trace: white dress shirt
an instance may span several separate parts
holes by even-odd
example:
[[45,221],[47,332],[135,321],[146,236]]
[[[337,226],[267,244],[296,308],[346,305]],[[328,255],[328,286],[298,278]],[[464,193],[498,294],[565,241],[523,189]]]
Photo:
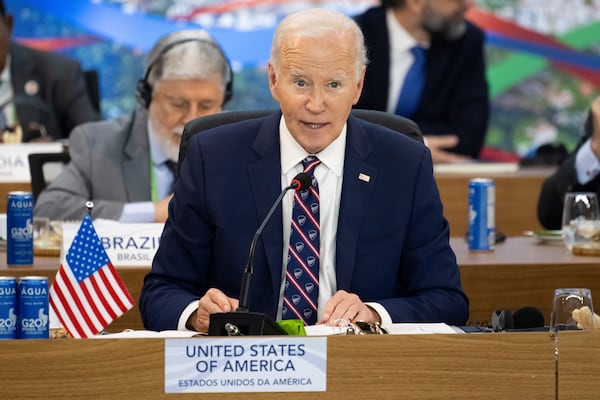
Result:
[[[404,81],[409,69],[414,61],[414,57],[410,50],[413,47],[418,44],[414,37],[407,32],[404,28],[397,20],[391,8],[386,11],[386,21],[388,29],[389,45],[390,45],[389,88],[387,106],[386,112],[395,113],[396,108],[399,97]],[[429,43],[420,43],[422,47],[429,48]]]
[[[154,130],[150,121],[148,121],[148,135],[150,150],[151,167],[153,170],[151,173],[151,179],[154,178],[154,182],[151,182],[151,190],[155,187],[157,200],[164,199],[170,194],[174,176],[165,163],[167,161],[167,157],[160,147],[155,137]],[[125,223],[146,223],[155,221],[155,211],[153,201],[146,201],[144,202],[133,202],[125,204],[121,215],[119,221]]]
[[[336,271],[336,245],[338,222],[343,176],[344,159],[346,144],[347,126],[345,125],[337,139],[318,154],[313,154],[322,162],[314,169],[314,175],[318,183],[320,203],[320,254],[318,312],[317,321],[323,317],[323,309],[328,300],[337,292]],[[282,117],[280,123],[281,184],[283,188],[289,185],[292,179],[299,173],[303,171],[302,160],[309,155],[297,142],[288,130]],[[291,221],[293,205],[293,196],[289,195],[283,198],[282,209],[283,239],[284,238],[281,285],[277,319],[281,319],[288,248],[291,231]],[[377,303],[365,303],[379,313],[383,327],[391,325],[392,321],[390,316],[383,306]]]
[[15,117],[16,115],[14,104],[10,101],[14,95],[14,91],[12,85],[12,79],[10,71],[10,54],[7,54],[5,67],[0,74],[0,105],[4,105],[2,111],[4,114],[8,128],[14,126],[16,119]]
[[[318,183],[320,202],[320,236],[321,240],[319,256],[319,291],[317,320],[321,319],[325,303],[336,291],[335,261],[336,249],[337,225],[342,184],[344,157],[346,142],[346,126],[337,139],[321,152],[316,155],[322,163],[315,167],[314,175]],[[289,185],[292,180],[298,173],[303,172],[302,160],[309,155],[297,142],[288,130],[282,117],[280,123],[281,184],[283,188]],[[282,307],[289,240],[291,232],[291,221],[293,206],[293,193],[289,193],[284,198],[282,204],[283,244],[283,251],[281,287],[277,319],[281,319],[281,311]]]
[[580,185],[585,185],[595,178],[600,172],[600,162],[591,149],[591,142],[589,138],[579,149],[576,154],[575,165],[578,180]]

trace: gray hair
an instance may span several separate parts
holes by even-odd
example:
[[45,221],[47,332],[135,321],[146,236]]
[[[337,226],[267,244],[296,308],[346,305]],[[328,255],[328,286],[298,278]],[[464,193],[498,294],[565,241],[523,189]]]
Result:
[[343,35],[350,34],[354,37],[356,60],[356,69],[357,77],[361,74],[362,68],[368,64],[368,60],[364,37],[360,28],[353,19],[341,13],[323,8],[314,8],[292,13],[282,20],[276,29],[273,38],[270,55],[270,59],[276,71],[278,71],[280,66],[279,54],[284,38],[288,35],[293,35],[299,37],[317,38],[332,37],[342,37]]
[[224,91],[231,77],[230,65],[222,49],[206,31],[199,29],[190,29],[174,32],[160,38],[151,50],[147,58],[145,68],[147,74],[150,67],[150,70],[147,81],[150,86],[154,86],[157,81],[178,79],[185,80],[204,80],[213,79],[216,75],[220,78]]

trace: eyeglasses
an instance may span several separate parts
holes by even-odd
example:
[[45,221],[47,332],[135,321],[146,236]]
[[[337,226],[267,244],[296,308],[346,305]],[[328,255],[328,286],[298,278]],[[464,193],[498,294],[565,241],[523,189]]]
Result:
[[[189,114],[192,108],[193,102],[180,97],[161,94],[158,94],[154,96],[153,100],[158,101],[166,112],[171,113],[169,114],[185,115]],[[206,114],[218,111],[220,105],[215,102],[210,100],[203,100],[196,103],[195,113]]]

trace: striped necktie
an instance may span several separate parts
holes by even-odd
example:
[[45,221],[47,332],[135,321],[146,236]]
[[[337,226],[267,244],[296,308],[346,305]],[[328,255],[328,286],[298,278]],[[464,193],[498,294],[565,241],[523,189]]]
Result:
[[410,118],[416,110],[420,100],[425,81],[425,73],[426,51],[422,46],[413,46],[410,50],[414,57],[414,61],[407,73],[397,103],[395,114]]
[[302,319],[306,325],[313,325],[317,322],[318,296],[320,236],[319,215],[319,195],[317,182],[313,174],[315,168],[321,162],[317,157],[309,156],[303,160],[304,171],[312,176],[312,186],[305,190],[295,192],[292,218],[291,231],[288,255],[284,296],[284,302],[282,310],[282,319]]

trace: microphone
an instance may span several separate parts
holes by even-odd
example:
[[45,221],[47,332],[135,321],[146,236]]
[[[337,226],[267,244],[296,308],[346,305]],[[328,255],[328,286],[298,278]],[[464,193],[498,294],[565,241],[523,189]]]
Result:
[[244,335],[286,335],[287,333],[274,321],[266,315],[262,313],[254,313],[249,311],[249,304],[251,284],[253,273],[253,262],[256,245],[259,238],[264,228],[288,191],[293,189],[297,191],[306,189],[312,185],[312,177],[308,173],[302,172],[294,177],[289,185],[283,189],[271,207],[269,211],[259,226],[255,233],[250,246],[248,259],[244,269],[240,291],[239,304],[235,312],[221,313],[214,313],[210,315],[210,319],[208,336],[227,336],[231,333],[232,326]]

